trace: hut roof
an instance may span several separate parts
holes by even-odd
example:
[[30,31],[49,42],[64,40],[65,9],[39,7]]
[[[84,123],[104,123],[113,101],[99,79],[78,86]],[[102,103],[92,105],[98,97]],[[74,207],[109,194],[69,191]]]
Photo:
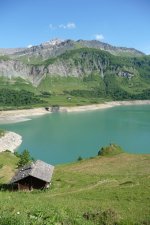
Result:
[[55,167],[51,165],[44,162],[40,160],[38,160],[36,161],[26,165],[18,170],[17,172],[10,182],[11,183],[15,183],[29,176],[31,176],[37,178],[46,182],[50,182],[50,180],[51,180],[54,168]]

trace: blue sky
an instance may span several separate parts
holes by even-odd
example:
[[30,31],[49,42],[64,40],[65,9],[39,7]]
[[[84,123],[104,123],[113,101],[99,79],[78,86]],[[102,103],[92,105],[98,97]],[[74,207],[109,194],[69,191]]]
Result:
[[150,55],[150,0],[0,0],[0,48],[13,47],[25,47],[29,45],[36,45],[54,38],[67,39],[75,39],[73,40],[84,39],[88,40],[97,39],[110,44],[117,46],[133,47],[142,51]]

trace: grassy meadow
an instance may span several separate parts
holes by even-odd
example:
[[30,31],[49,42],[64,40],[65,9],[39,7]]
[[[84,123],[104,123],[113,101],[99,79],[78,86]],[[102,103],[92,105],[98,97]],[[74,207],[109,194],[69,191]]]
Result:
[[[84,81],[83,78],[70,77],[46,76],[37,88],[31,85],[33,84],[24,80],[20,78],[10,79],[9,80],[3,77],[0,77],[0,87],[1,91],[0,98],[0,110],[18,109],[29,108],[41,107],[45,107],[53,105],[66,106],[76,106],[100,103],[112,99],[103,95],[99,96],[94,95],[90,96],[91,92],[97,88],[102,87],[103,90],[103,84],[101,79],[97,75],[93,81]],[[27,93],[29,98],[31,95],[31,102],[30,99],[26,102],[21,100],[27,96],[22,96],[23,89]],[[35,102],[32,96],[34,93],[34,99],[36,96],[37,101]],[[71,95],[71,91],[75,91],[75,95]],[[16,101],[16,95],[21,98]],[[81,91],[81,94],[76,94]],[[17,105],[18,101],[21,103]],[[9,98],[11,94],[11,99]],[[5,101],[4,103],[4,99],[6,99]]]
[[49,225],[53,224],[58,225],[63,224],[70,225],[74,224],[83,225],[85,224],[90,225],[94,224],[115,225],[146,225],[150,224],[150,199],[149,195],[150,182],[149,178],[150,170],[150,155],[139,154],[135,155],[116,150],[112,155],[112,148],[108,147],[106,153],[92,158],[63,165],[59,165],[55,167],[51,188],[44,191],[20,192],[11,192],[3,189],[3,185],[2,184],[8,182],[14,173],[18,159],[11,153],[5,152],[0,154],[0,179],[1,185],[0,198],[0,224],[6,225],[10,224],[19,225],[26,224]]

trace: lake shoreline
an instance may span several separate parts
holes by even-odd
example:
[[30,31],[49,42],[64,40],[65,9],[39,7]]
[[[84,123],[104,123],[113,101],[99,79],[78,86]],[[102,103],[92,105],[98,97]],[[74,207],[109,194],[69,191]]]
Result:
[[60,107],[60,111],[63,112],[77,112],[88,111],[101,109],[105,109],[117,106],[121,106],[136,105],[148,105],[150,104],[150,100],[136,100],[134,101],[114,101],[108,102],[97,104],[81,106],[67,107]]
[[[0,124],[12,123],[21,122],[29,120],[31,120],[32,117],[39,116],[52,113],[51,108],[49,111],[44,108],[35,108],[33,109],[14,110],[4,111],[0,111]],[[150,104],[150,100],[137,100],[133,101],[115,101],[107,102],[99,104],[87,105],[81,106],[63,107],[59,107],[58,112],[69,112],[67,113],[74,112],[79,112],[96,110],[105,109],[117,106],[139,105],[148,105]]]
[[27,121],[32,119],[31,118],[31,117],[40,116],[51,113],[48,110],[47,112],[45,108],[36,108],[32,109],[28,109],[16,110],[0,111],[0,124],[14,123]]
[[18,134],[14,132],[7,131],[6,133],[5,131],[4,137],[3,135],[0,139],[0,153],[5,151],[8,150],[12,152],[13,154],[15,150],[21,145],[22,141],[22,136],[21,136]]

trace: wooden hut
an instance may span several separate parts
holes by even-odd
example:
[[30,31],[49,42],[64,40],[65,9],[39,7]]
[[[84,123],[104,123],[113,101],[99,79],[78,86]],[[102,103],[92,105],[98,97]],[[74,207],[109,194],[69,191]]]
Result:
[[26,165],[18,170],[15,175],[10,182],[14,188],[16,186],[18,190],[24,190],[41,189],[48,188],[50,184],[54,168],[54,166],[48,164],[40,160],[38,160],[36,161]]

